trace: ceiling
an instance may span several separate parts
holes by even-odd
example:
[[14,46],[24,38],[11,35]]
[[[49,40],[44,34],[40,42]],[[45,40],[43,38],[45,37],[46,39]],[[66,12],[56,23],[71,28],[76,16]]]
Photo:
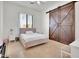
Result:
[[35,4],[31,4],[31,1],[15,1],[11,3],[15,3],[20,5],[29,7],[39,11],[44,11],[48,10],[46,11],[50,10],[51,6],[53,10],[54,6],[55,7],[68,3],[70,1],[39,1],[41,2],[40,5],[36,3]]

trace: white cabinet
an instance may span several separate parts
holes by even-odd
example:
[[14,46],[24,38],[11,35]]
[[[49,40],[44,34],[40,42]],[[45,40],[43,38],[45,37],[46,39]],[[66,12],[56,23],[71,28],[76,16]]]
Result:
[[9,41],[14,41],[15,40],[15,36],[13,35],[9,35]]
[[15,40],[14,29],[10,29],[9,40],[10,41],[14,41]]
[[74,58],[79,58],[79,40],[78,40],[74,41],[74,42],[70,44],[71,50],[71,57]]

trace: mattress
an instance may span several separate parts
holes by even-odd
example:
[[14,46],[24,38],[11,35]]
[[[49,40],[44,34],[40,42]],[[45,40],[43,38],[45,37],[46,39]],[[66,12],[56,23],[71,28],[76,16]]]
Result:
[[21,34],[20,36],[20,40],[24,46],[24,47],[28,48],[26,47],[29,47],[40,44],[48,42],[48,36],[44,35],[46,34],[33,33],[31,34]]

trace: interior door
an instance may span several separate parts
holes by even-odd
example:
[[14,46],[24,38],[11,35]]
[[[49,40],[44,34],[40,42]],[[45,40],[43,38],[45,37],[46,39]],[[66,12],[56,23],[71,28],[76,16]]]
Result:
[[72,3],[69,4],[64,6],[59,9],[61,13],[60,14],[61,18],[59,23],[61,24],[60,26],[61,28],[61,32],[60,30],[61,34],[60,32],[61,38],[61,40],[60,41],[65,44],[69,44],[75,40],[75,24],[74,11],[74,4]]
[[57,8],[49,13],[49,38],[56,41],[66,44],[69,44],[75,40],[75,24],[74,11],[74,4],[72,3],[65,5],[61,7]]
[[54,10],[56,11],[50,13],[49,16],[50,20],[49,21],[49,38],[54,40],[58,41],[58,31],[57,27],[58,19],[58,9]]

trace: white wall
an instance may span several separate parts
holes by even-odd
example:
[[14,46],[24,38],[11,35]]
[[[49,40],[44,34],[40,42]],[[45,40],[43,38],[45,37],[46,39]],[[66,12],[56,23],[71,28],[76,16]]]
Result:
[[76,2],[75,5],[75,38],[76,40],[79,39],[79,2]]
[[21,6],[8,2],[4,2],[4,16],[3,25],[4,23],[3,27],[3,31],[4,37],[7,37],[9,34],[10,29],[14,29],[14,35],[17,36],[18,36],[19,30],[19,13],[24,13],[33,15],[33,27],[36,28],[37,32],[41,32],[40,26],[41,24],[41,15],[40,17],[41,13],[42,12],[37,11],[27,7]]
[[41,25],[42,25],[41,29],[42,33],[43,33],[49,36],[49,14],[46,14],[46,12],[42,12],[42,18]]
[[0,5],[0,40],[2,38],[3,34],[3,2],[1,0]]
[[60,6],[61,6],[70,2],[71,1],[57,1],[59,2],[54,2],[56,3],[52,5],[45,10],[45,12],[52,10],[59,7]]

